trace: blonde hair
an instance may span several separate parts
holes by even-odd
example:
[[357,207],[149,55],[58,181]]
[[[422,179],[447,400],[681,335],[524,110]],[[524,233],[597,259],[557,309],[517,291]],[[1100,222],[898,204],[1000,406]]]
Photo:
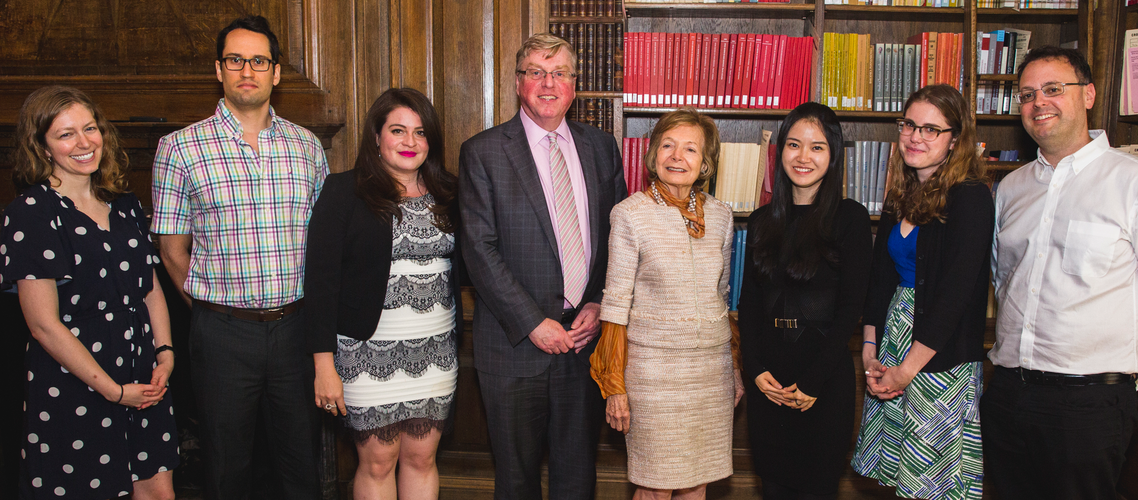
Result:
[[577,74],[577,55],[572,45],[566,40],[548,32],[533,35],[523,43],[517,52],[516,57],[516,71],[523,71],[522,64],[525,59],[534,52],[544,52],[547,59],[554,57],[562,50],[566,50],[570,65],[571,71]]
[[694,126],[702,131],[704,140],[702,151],[702,164],[694,186],[705,192],[710,179],[717,170],[720,145],[719,133],[713,120],[708,116],[700,113],[689,107],[684,107],[671,112],[661,117],[654,127],[650,137],[650,141],[644,159],[649,181],[655,181],[659,178],[656,169],[657,153],[665,133],[679,126]]
[[102,148],[100,166],[91,176],[91,191],[100,201],[109,202],[128,191],[126,176],[128,161],[125,151],[120,148],[116,129],[105,117],[96,104],[83,92],[75,88],[63,86],[49,86],[38,89],[28,96],[21,107],[16,126],[17,150],[18,160],[14,168],[12,178],[18,191],[48,181],[54,172],[54,167],[47,152],[46,135],[57,117],[75,104],[84,106],[91,112],[102,136]]

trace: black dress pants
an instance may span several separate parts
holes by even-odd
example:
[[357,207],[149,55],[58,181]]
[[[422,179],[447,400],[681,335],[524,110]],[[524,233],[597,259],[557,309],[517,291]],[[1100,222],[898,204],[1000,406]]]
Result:
[[1016,371],[996,366],[995,373],[980,403],[984,461],[987,476],[1000,500],[1027,499],[1114,500],[1128,444],[1138,420],[1138,397],[1133,383],[1068,387],[1029,384],[1023,381]]
[[[192,379],[199,411],[206,473],[203,492],[208,500],[244,500],[250,497],[251,488],[277,487],[275,498],[312,500],[319,497],[319,484],[316,464],[317,450],[317,410],[314,405],[314,367],[312,356],[307,353],[302,311],[271,322],[246,321],[196,305],[192,309],[190,346],[193,368]],[[269,460],[275,472],[272,485],[252,485],[252,460]],[[269,456],[253,457],[253,451],[258,415],[264,425],[269,449]]]

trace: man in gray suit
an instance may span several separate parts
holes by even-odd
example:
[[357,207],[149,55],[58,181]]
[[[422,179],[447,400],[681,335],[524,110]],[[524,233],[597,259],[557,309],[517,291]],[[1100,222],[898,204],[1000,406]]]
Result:
[[549,487],[551,499],[586,499],[594,497],[596,447],[605,404],[589,373],[589,359],[599,333],[599,312],[607,262],[610,210],[627,195],[619,148],[612,135],[564,118],[575,96],[576,60],[574,49],[564,40],[546,33],[529,38],[517,53],[516,83],[522,109],[510,121],[482,132],[462,144],[460,155],[460,204],[464,258],[477,293],[474,315],[474,356],[487,415],[495,467],[495,499],[541,499],[540,465],[547,441],[549,452]]

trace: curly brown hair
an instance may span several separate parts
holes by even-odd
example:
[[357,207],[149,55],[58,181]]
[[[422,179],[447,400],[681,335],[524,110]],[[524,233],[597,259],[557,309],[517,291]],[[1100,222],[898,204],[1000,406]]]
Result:
[[120,147],[117,131],[93,101],[83,92],[75,88],[63,86],[48,86],[36,90],[26,98],[20,110],[16,125],[17,152],[18,158],[12,176],[17,192],[33,185],[49,182],[53,175],[54,166],[47,153],[46,135],[57,117],[74,105],[83,105],[92,113],[103,139],[100,166],[91,176],[91,191],[100,201],[109,202],[128,191],[126,175],[129,161],[125,151]]
[[918,178],[916,170],[906,165],[899,151],[891,155],[888,165],[887,197],[884,209],[894,214],[898,220],[905,219],[915,225],[925,224],[935,219],[944,222],[944,210],[948,190],[961,182],[982,182],[985,178],[985,164],[981,159],[977,149],[975,128],[969,117],[969,106],[960,93],[950,85],[938,84],[924,87],[911,95],[906,101],[903,112],[916,102],[924,102],[935,106],[945,118],[950,128],[955,144],[949,152],[946,161],[922,184]]

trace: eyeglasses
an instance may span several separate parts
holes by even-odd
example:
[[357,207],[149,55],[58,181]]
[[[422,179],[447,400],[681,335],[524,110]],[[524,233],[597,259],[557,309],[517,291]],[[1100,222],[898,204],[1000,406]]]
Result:
[[545,79],[547,75],[552,75],[555,81],[565,83],[572,82],[577,76],[578,74],[562,70],[548,71],[532,68],[525,70],[520,70],[516,71],[517,74],[526,76],[529,80],[536,81],[541,81]]
[[262,72],[268,71],[275,62],[262,56],[255,56],[251,58],[243,58],[235,56],[229,56],[222,59],[223,65],[227,70],[234,71],[241,71],[247,62],[253,71]]
[[1065,87],[1069,85],[1080,86],[1089,85],[1086,83],[1074,83],[1049,83],[1045,85],[1039,90],[1030,89],[1025,90],[1013,95],[1019,104],[1026,104],[1035,100],[1037,93],[1041,92],[1045,97],[1055,97],[1065,93]]
[[900,135],[905,136],[913,134],[915,130],[919,130],[921,138],[927,141],[932,141],[937,139],[942,133],[955,131],[951,128],[947,129],[941,129],[931,126],[919,126],[907,119],[897,119],[897,124]]

